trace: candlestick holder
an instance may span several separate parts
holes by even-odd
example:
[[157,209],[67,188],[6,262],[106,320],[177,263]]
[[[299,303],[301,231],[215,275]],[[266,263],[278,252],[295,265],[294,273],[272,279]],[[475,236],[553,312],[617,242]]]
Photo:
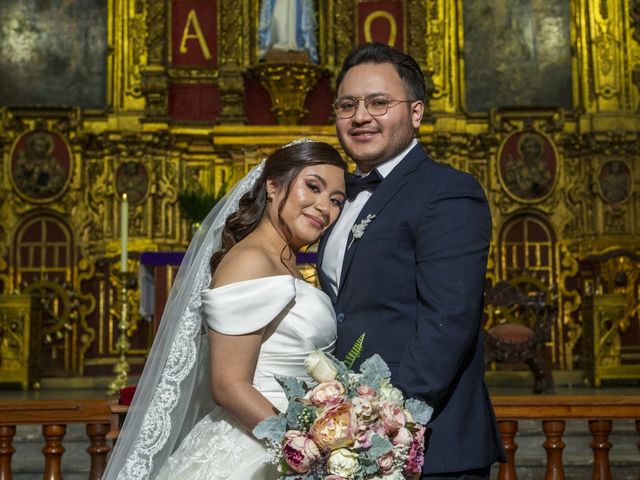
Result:
[[130,366],[127,360],[127,356],[130,346],[130,344],[127,333],[129,326],[128,297],[128,290],[131,284],[132,276],[131,272],[117,272],[119,292],[119,304],[120,310],[118,326],[119,335],[116,342],[116,346],[119,356],[113,370],[114,374],[114,378],[109,384],[107,390],[107,395],[115,395],[122,388],[128,385],[128,375],[130,371]]

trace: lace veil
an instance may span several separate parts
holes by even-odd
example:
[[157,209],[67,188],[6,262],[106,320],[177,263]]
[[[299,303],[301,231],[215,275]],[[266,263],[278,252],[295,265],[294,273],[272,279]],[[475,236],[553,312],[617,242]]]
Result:
[[209,370],[209,350],[208,337],[203,329],[200,293],[210,285],[211,276],[209,262],[212,254],[220,248],[222,232],[226,218],[237,209],[240,198],[254,186],[264,170],[264,161],[249,172],[210,212],[195,235],[185,255],[170,293],[160,325],[126,419],[102,480],[141,480],[155,477],[175,448],[198,421],[214,407],[210,389]]

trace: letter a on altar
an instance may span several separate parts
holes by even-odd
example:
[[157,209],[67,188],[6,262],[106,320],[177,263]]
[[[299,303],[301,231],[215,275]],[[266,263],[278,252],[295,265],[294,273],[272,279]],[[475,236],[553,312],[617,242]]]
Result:
[[185,27],[182,34],[179,50],[180,54],[185,54],[188,52],[187,41],[193,39],[197,39],[203,55],[206,60],[210,60],[212,57],[197,16],[196,11],[193,9],[189,11],[186,21]]

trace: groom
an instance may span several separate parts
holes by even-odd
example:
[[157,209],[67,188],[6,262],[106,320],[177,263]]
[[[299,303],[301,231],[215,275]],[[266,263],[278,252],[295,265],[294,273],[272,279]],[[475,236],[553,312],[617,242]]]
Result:
[[332,298],[338,323],[337,358],[343,358],[360,334],[366,333],[361,361],[378,352],[392,371],[392,382],[409,397],[420,398],[433,407],[422,479],[488,479],[491,463],[505,459],[490,400],[485,384],[481,324],[483,286],[491,231],[490,212],[482,188],[472,176],[436,162],[427,156],[416,137],[424,111],[425,84],[422,72],[413,58],[384,44],[366,44],[358,47],[346,58],[337,79],[336,130],[343,149],[356,164],[359,176],[348,185],[348,200],[338,221],[320,243],[318,267],[321,288]]

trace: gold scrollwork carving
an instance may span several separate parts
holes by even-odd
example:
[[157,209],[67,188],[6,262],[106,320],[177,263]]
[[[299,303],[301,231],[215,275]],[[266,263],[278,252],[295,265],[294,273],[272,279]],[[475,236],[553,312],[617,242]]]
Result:
[[407,53],[417,60],[421,64],[424,62],[428,71],[433,74],[433,66],[428,60],[429,51],[427,47],[426,23],[424,18],[427,18],[427,3],[431,4],[431,2],[426,2],[423,0],[409,0],[406,9],[410,14],[405,16],[407,23],[407,38],[406,42],[407,48]]
[[432,93],[430,98],[446,101],[446,104],[441,106],[441,110],[450,110],[454,105],[455,100],[451,92],[449,76],[457,75],[450,68],[458,62],[450,63],[446,55],[453,55],[457,58],[457,52],[447,51],[444,47],[447,43],[446,36],[445,11],[442,0],[427,0],[426,13],[426,27],[417,24],[422,17],[411,15],[410,21],[412,44],[414,40],[414,28],[416,35],[422,33],[425,40],[415,39],[416,54],[419,47],[423,52],[423,56],[418,58],[426,58],[426,65],[429,75]]
[[142,96],[141,75],[141,68],[145,59],[147,30],[145,19],[141,16],[129,19],[130,44],[129,53],[131,70],[128,76],[128,85],[127,92],[133,97],[138,98]]
[[[168,102],[167,97],[168,83],[166,71],[167,51],[169,45],[168,34],[166,26],[169,0],[146,0],[144,6],[146,30],[144,34],[146,55],[146,64],[141,65],[140,92],[145,100],[145,113],[148,120],[157,120],[166,119],[168,112]],[[141,26],[136,25],[136,30],[140,32]]]
[[[220,65],[218,83],[222,105],[219,122],[226,124],[241,124],[246,122],[246,116],[244,110],[245,98],[243,74],[246,66],[257,58],[257,49],[249,27],[250,10],[245,1],[237,1],[233,2],[221,2],[219,9],[220,13],[220,35],[218,36],[220,56]],[[248,47],[244,50],[237,47],[242,43]]]
[[[248,15],[249,8],[245,0],[241,0],[230,2],[219,2],[220,35],[218,36],[221,68],[227,65],[232,65],[241,66],[249,64],[249,58],[246,56],[251,45],[255,46],[255,42],[251,40],[248,29],[250,23]],[[246,42],[248,48],[245,50],[237,47]]]
[[566,331],[564,350],[564,365],[569,369],[573,369],[574,359],[573,350],[580,340],[582,335],[582,326],[575,319],[575,315],[580,309],[582,302],[582,298],[580,294],[577,290],[568,287],[569,279],[573,278],[579,273],[579,265],[574,246],[569,245],[565,242],[560,242],[559,247],[560,257],[559,280],[559,296],[562,314],[561,323]]
[[354,11],[355,3],[351,0],[334,0],[334,26],[335,50],[334,55],[336,60],[336,64],[339,66],[343,60],[348,54],[354,46],[355,30],[355,23],[353,20],[356,16]]

